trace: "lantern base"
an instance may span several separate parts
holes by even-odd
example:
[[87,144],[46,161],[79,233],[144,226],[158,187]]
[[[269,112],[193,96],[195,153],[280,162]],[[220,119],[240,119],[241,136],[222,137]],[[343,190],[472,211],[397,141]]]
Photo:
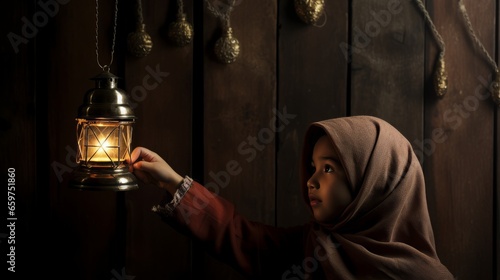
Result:
[[138,189],[137,179],[133,174],[129,172],[128,167],[115,169],[111,168],[89,168],[80,166],[75,170],[73,172],[72,177],[69,183],[69,187],[84,190],[114,191],[126,191]]

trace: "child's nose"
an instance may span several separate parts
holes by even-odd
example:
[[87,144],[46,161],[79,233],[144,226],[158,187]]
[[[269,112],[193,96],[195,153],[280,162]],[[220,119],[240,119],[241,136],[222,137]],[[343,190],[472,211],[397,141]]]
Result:
[[309,189],[316,188],[314,189],[319,189],[319,185],[317,181],[314,177],[314,176],[315,175],[311,176],[307,182],[307,188]]

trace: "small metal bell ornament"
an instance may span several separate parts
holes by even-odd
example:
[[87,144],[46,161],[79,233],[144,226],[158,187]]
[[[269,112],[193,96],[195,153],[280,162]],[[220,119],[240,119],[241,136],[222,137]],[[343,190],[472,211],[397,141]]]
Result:
[[444,54],[440,53],[437,64],[434,76],[434,85],[436,93],[438,97],[442,97],[446,94],[448,86],[448,82],[447,75],[445,67],[445,63]]
[[315,24],[324,12],[324,0],[294,0],[295,11],[300,19],[304,22],[308,24]]
[[235,61],[239,55],[240,51],[240,45],[238,40],[233,36],[231,27],[227,27],[222,37],[217,40],[215,44],[215,54],[219,61],[224,63],[229,64]]
[[222,8],[214,6],[209,0],[205,0],[209,11],[220,20],[220,22],[223,32],[222,36],[216,41],[214,49],[215,55],[218,60],[222,63],[228,64],[232,63],[236,60],[239,55],[241,50],[239,41],[233,36],[233,31],[230,20],[230,15],[233,10],[236,0],[230,0],[227,5],[222,6]]
[[137,10],[136,14],[137,18],[136,30],[128,34],[127,41],[127,48],[129,53],[134,56],[139,57],[143,57],[149,54],[152,48],[153,44],[151,37],[146,31],[146,27],[143,21],[143,17],[142,4],[141,0],[136,0]]
[[141,23],[137,28],[135,32],[129,33],[127,40],[127,46],[129,53],[137,57],[144,57],[149,54],[152,49],[153,43],[151,38],[149,34],[145,30],[145,24]]
[[168,34],[169,39],[177,45],[177,46],[182,47],[188,44],[192,41],[193,35],[193,28],[190,23],[186,21],[186,14],[181,13],[175,22],[173,22],[169,25]]

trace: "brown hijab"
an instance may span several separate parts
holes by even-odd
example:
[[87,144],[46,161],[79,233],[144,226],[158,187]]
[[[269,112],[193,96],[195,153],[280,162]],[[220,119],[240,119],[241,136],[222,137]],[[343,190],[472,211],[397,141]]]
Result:
[[305,201],[309,205],[306,183],[310,175],[308,171],[314,145],[320,136],[325,134],[329,136],[344,168],[354,199],[346,208],[336,224],[322,224],[316,223],[307,239],[306,254],[319,263],[315,270],[311,258],[308,272],[311,276],[329,279],[453,279],[451,274],[438,258],[435,247],[433,232],[427,208],[424,178],[420,164],[407,139],[391,125],[381,119],[369,116],[355,116],[332,119],[313,123],[306,132],[301,169],[301,188]]

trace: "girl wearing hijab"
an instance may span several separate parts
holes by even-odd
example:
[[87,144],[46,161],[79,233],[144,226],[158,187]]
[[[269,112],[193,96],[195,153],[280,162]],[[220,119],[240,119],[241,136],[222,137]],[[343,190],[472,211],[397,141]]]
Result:
[[313,216],[312,222],[288,228],[281,228],[250,221],[235,212],[234,206],[226,200],[214,194],[187,176],[183,178],[178,174],[157,154],[143,147],[135,148],[131,155],[132,168],[139,179],[147,183],[152,183],[167,190],[169,195],[160,205],[153,207],[153,211],[159,214],[166,223],[202,243],[207,251],[219,259],[231,265],[245,275],[260,279],[453,279],[452,275],[440,261],[436,253],[433,232],[427,208],[424,179],[421,167],[407,139],[388,123],[381,119],[370,116],[353,116],[326,120],[312,123],[307,130],[302,153],[300,190]]

